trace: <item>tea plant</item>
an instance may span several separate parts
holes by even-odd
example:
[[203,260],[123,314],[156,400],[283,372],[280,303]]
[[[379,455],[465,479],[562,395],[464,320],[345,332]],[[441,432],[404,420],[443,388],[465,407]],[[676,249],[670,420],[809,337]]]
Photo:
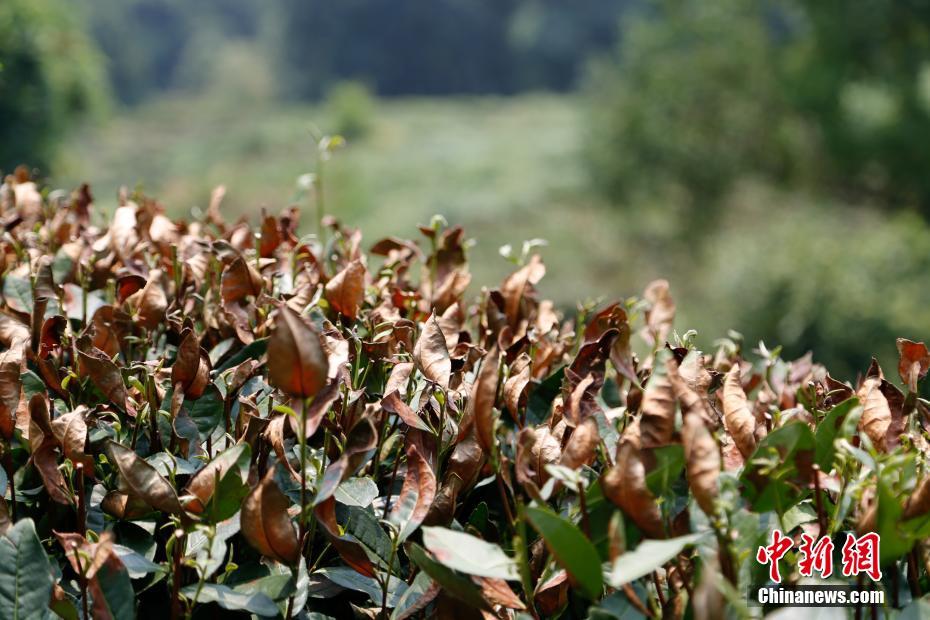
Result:
[[[192,221],[171,220],[154,199],[124,193],[106,226],[97,226],[90,189],[44,194],[22,174],[0,186],[2,305],[0,309],[0,490],[0,615],[9,618],[211,617],[230,612],[285,618],[591,618],[751,616],[768,610],[747,605],[749,588],[767,583],[772,567],[756,561],[776,528],[796,542],[775,565],[785,583],[805,582],[797,566],[802,536],[835,539],[837,555],[848,533],[878,532],[885,606],[920,612],[922,593],[930,589],[930,480],[926,428],[930,411],[917,388],[930,366],[925,345],[902,339],[896,377],[874,365],[853,384],[834,378],[808,356],[790,362],[762,345],[752,352],[730,337],[705,354],[673,329],[676,307],[666,281],[650,283],[643,296],[564,316],[536,292],[546,268],[530,243],[499,287],[472,292],[464,230],[437,219],[420,229],[418,242],[391,237],[365,245],[360,234],[327,217],[322,235],[298,237],[298,210],[262,216],[258,225],[224,220],[220,188],[203,214]],[[864,583],[836,572],[834,582]]]

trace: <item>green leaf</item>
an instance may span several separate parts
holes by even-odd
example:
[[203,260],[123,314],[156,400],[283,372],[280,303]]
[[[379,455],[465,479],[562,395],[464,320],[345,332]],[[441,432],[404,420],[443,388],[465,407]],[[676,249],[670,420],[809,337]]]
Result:
[[687,546],[694,543],[704,535],[699,533],[663,540],[645,540],[640,543],[635,550],[621,555],[616,559],[607,577],[607,582],[611,587],[618,588],[650,573],[672,559]]
[[560,392],[564,376],[564,366],[545,379],[530,393],[527,403],[527,424],[536,425],[541,423],[548,418],[553,402]]
[[791,532],[798,526],[805,523],[813,522],[817,520],[817,515],[815,509],[808,501],[797,505],[786,511],[782,518],[782,522],[785,529],[785,533]]
[[[262,616],[269,616],[276,617],[281,613],[278,607],[271,598],[260,592],[249,594],[238,592],[224,585],[209,583],[205,583],[197,598],[197,603],[215,603],[225,609],[232,611],[245,611]],[[197,592],[197,584],[191,584],[180,591],[187,598],[192,600]]]
[[587,598],[594,600],[600,597],[603,589],[603,579],[599,555],[592,542],[573,524],[548,510],[534,507],[526,507],[525,514],[530,523],[542,536],[559,565],[565,569]]
[[371,477],[366,476],[349,478],[341,483],[334,492],[334,496],[337,501],[345,505],[366,508],[378,497],[379,491],[377,486]]
[[268,344],[268,338],[262,338],[254,341],[242,349],[215,368],[214,374],[218,375],[232,367],[236,366],[249,359],[259,359],[266,353]]
[[877,477],[876,493],[878,505],[877,510],[876,528],[881,540],[880,549],[880,565],[885,565],[895,559],[907,553],[913,545],[914,540],[900,531],[899,526],[904,509],[889,486],[884,480],[882,474]]
[[815,433],[815,461],[822,471],[828,472],[832,470],[835,451],[835,441],[843,429],[843,422],[849,413],[858,406],[858,399],[853,397],[835,406],[818,424]]
[[112,558],[104,563],[97,573],[96,578],[103,596],[103,601],[94,600],[95,606],[105,606],[112,618],[136,618],[135,601],[135,595],[128,570],[120,561],[112,561]]
[[[203,395],[195,401],[185,400],[182,408],[194,423],[200,436],[207,437],[211,435],[217,427],[224,423],[224,401],[217,388],[211,384]],[[170,389],[166,397],[170,403]]]
[[0,540],[0,617],[11,620],[30,620],[34,618],[45,618],[51,616],[48,606],[54,580],[49,559],[36,533],[33,520],[25,518],[16,523]]
[[165,568],[160,565],[155,563],[132,549],[123,545],[113,544],[113,551],[126,568],[131,579],[138,579],[149,573],[156,573],[165,571]]
[[773,511],[782,514],[807,496],[809,492],[806,482],[804,469],[810,469],[813,463],[815,454],[815,438],[808,424],[798,421],[788,423],[768,434],[759,444],[755,452],[744,469],[740,479],[746,486],[745,497],[750,503],[755,511],[759,513]]
[[[316,574],[322,575],[331,581],[345,588],[368,594],[372,601],[380,605],[383,593],[380,583],[372,578],[361,574],[353,569],[346,567],[330,567],[318,570]],[[407,583],[391,575],[389,581],[387,607],[394,608],[407,589]]]
[[645,475],[648,488],[655,496],[659,497],[666,494],[672,485],[680,476],[685,464],[684,448],[680,443],[655,448],[650,451],[655,458],[655,467]]
[[430,557],[424,549],[414,543],[408,542],[405,547],[408,558],[437,583],[449,594],[474,608],[481,609],[489,609],[478,588],[471,580],[455,572],[443,564]]
[[913,600],[908,606],[904,608],[896,618],[898,620],[925,620],[930,619],[930,596],[925,596],[924,598]]
[[[385,570],[391,563],[391,540],[376,518],[369,510],[353,506],[346,507],[338,506],[337,511],[337,518],[342,524],[342,515],[347,514],[348,518],[343,525],[346,537],[357,541],[371,560]],[[394,561],[391,570],[393,574],[400,573],[400,566],[395,553]]]
[[423,527],[423,542],[425,547],[444,565],[461,572],[472,575],[509,580],[519,580],[519,572],[515,560],[511,558],[498,546],[466,533],[440,527]]
[[232,585],[228,580],[224,583],[230,586],[237,592],[249,595],[259,593],[266,595],[275,602],[285,601],[289,596],[295,592],[294,577],[289,570],[287,573],[275,574],[270,575],[249,581]]
[[18,312],[28,314],[32,314],[33,304],[32,287],[29,279],[10,275],[6,275],[3,279],[3,286],[2,290],[4,299],[9,307]]
[[413,582],[403,593],[398,599],[394,606],[394,610],[391,616],[391,620],[399,620],[408,616],[404,615],[410,610],[415,610],[420,603],[423,597],[432,586],[434,581],[426,572],[421,570],[417,575]]

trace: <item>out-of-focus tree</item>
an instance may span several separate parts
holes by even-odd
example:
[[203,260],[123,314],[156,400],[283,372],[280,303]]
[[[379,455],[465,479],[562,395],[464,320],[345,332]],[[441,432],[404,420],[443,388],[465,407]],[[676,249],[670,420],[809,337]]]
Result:
[[[140,102],[150,95],[178,88],[194,90],[200,85],[212,83],[212,74],[222,62],[227,42],[257,39],[264,24],[266,13],[277,10],[277,1],[257,2],[249,0],[200,0],[193,2],[182,0],[81,0],[77,3],[87,15],[90,32],[106,58],[109,77],[119,101],[131,104]],[[206,48],[212,49],[212,54],[203,53]]]
[[672,0],[656,3],[627,23],[617,58],[597,64],[591,75],[592,106],[587,153],[596,182],[613,200],[625,201],[642,192],[657,193],[672,192],[701,211],[703,216],[742,175],[763,174],[784,179],[806,169],[806,133],[798,117],[793,114],[780,84],[779,43],[771,27],[773,17],[762,4],[740,0],[705,2],[698,0]]
[[842,2],[838,0],[800,0],[804,18],[799,27],[803,45],[792,59],[786,89],[799,109],[817,123],[832,166],[832,181],[856,194],[866,192],[896,206],[917,205],[926,214],[930,214],[930,150],[925,146],[930,132],[930,3],[920,0],[875,0],[867,2]]
[[325,93],[331,84],[348,79],[368,83],[379,95],[433,95],[485,93],[506,94],[529,89],[567,90],[573,87],[589,55],[613,46],[623,10],[640,0],[577,0],[567,3],[562,0],[395,0],[281,0],[280,25],[274,29],[286,75],[286,90],[293,96],[316,98]]
[[611,62],[602,63],[591,79],[594,107],[588,148],[594,176],[609,197],[626,201],[632,192],[683,189],[704,215],[740,177],[763,176],[781,185],[799,186],[832,196],[840,190],[845,200],[879,202],[897,207],[917,207],[930,216],[930,151],[924,146],[930,131],[930,3],[915,0],[848,3],[835,0],[796,0],[788,2],[653,0],[637,19],[626,19],[619,50]]
[[283,62],[289,70],[284,88],[291,95],[314,98],[323,95],[330,84],[345,79],[366,81],[382,95],[508,92],[512,90],[512,60],[507,47],[507,27],[516,2],[511,0],[347,0],[332,3],[326,0],[282,0],[284,6],[280,39]]
[[578,0],[572,3],[561,0],[524,0],[519,2],[511,18],[509,37],[516,58],[517,74],[515,78],[520,88],[533,89],[543,88],[562,91],[574,89],[589,57],[608,51],[615,45],[622,20],[629,10],[636,8],[641,2],[637,0]]
[[61,0],[3,0],[0,4],[0,170],[8,172],[21,163],[45,168],[51,156],[55,139],[75,120],[105,104],[107,91],[100,58],[68,3]]

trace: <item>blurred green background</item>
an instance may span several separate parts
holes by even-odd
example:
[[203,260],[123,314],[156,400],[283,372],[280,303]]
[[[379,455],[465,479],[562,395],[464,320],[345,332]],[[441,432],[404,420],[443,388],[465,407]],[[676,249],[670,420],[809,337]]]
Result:
[[[872,354],[893,365],[895,337],[930,339],[930,30],[930,3],[921,1],[749,0],[354,0],[4,0],[0,5],[0,171],[25,162],[53,188],[91,182],[99,207],[112,208],[119,185],[142,188],[179,217],[205,206],[214,185],[227,185],[226,214],[257,217],[260,209],[305,204],[304,229],[312,230],[313,206],[299,179],[322,174],[327,210],[349,225],[362,227],[369,244],[385,234],[412,235],[437,212],[478,240],[471,254],[476,283],[492,285],[514,267],[497,250],[508,243],[518,255],[525,240],[544,239],[548,273],[540,289],[570,312],[580,303],[634,296],[654,277],[668,277],[679,306],[678,331],[695,328],[705,348],[731,328],[745,334],[746,347],[784,345],[788,356],[809,351],[845,379],[864,371]],[[347,144],[322,163],[317,140],[340,133]]]

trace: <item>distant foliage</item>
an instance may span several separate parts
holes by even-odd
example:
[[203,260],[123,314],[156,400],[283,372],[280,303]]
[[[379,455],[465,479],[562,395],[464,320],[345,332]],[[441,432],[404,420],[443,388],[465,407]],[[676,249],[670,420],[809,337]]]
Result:
[[10,172],[19,163],[27,160],[44,168],[48,164],[61,133],[77,119],[102,106],[108,97],[101,59],[84,33],[80,20],[73,15],[68,3],[60,0],[4,0],[0,5],[0,171]]
[[363,138],[371,129],[374,119],[376,103],[367,87],[363,84],[358,82],[343,82],[334,86],[327,95],[326,102],[326,109],[328,116],[328,123],[334,133],[341,135],[349,139]]
[[[402,620],[409,618],[721,618],[746,606],[746,594],[758,585],[801,582],[805,537],[842,549],[864,551],[868,533],[881,535],[865,577],[831,572],[835,584],[866,584],[885,593],[883,611],[918,617],[930,579],[922,554],[930,532],[929,403],[917,394],[930,369],[930,352],[923,342],[897,339],[895,362],[885,370],[873,362],[847,383],[807,356],[792,360],[761,344],[753,353],[732,337],[720,340],[705,354],[679,326],[678,304],[666,280],[651,281],[640,298],[608,302],[567,318],[537,292],[547,268],[529,243],[501,283],[472,296],[466,232],[436,217],[413,241],[392,236],[372,242],[328,217],[317,234],[298,238],[299,210],[232,223],[223,216],[223,187],[190,221],[172,220],[152,198],[122,193],[112,214],[99,214],[89,187],[44,195],[21,173],[0,186],[0,380],[0,618],[215,618],[233,612],[261,617]],[[764,565],[775,527],[788,537],[782,564]],[[848,282],[848,303],[860,301]],[[745,289],[730,300],[747,303]]]
[[740,177],[755,176],[856,200],[865,198],[896,206],[917,207],[930,215],[930,157],[922,139],[930,130],[930,17],[923,3],[893,2],[844,3],[809,1],[783,2],[656,0],[635,19],[626,19],[619,48],[612,62],[600,64],[589,80],[593,103],[588,151],[593,175],[606,195],[621,202],[637,192],[680,190],[702,211],[713,207]]
[[615,63],[599,63],[590,79],[593,113],[588,128],[588,156],[597,183],[610,198],[623,202],[638,194],[677,188],[702,211],[711,207],[745,174],[761,174],[783,179],[805,165],[795,158],[803,154],[797,146],[798,128],[779,81],[779,46],[766,26],[763,4],[732,0],[711,3],[686,1],[659,3],[655,12],[644,12],[627,24]]

